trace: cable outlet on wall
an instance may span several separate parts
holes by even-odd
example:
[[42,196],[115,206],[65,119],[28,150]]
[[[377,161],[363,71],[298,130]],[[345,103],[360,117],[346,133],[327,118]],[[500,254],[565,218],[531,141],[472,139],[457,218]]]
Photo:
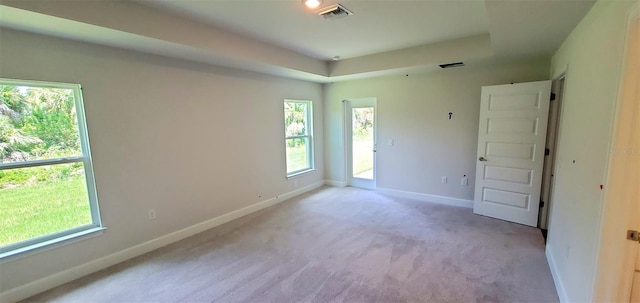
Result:
[[467,179],[466,175],[463,175],[462,179],[461,180],[461,185],[466,186],[468,186],[468,177]]
[[148,216],[149,220],[152,220],[156,218],[156,213],[155,208],[154,210],[153,208],[148,210]]
[[446,176],[442,176],[441,181],[443,183],[447,183],[447,177]]

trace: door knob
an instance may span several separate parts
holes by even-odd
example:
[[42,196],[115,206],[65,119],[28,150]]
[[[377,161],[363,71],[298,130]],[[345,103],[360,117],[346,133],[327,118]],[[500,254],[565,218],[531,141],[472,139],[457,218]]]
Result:
[[486,158],[482,157],[481,158],[480,156],[479,161],[488,161]]

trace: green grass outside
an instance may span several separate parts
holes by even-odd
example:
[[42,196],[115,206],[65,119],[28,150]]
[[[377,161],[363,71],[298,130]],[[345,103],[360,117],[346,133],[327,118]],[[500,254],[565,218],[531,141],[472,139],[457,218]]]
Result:
[[63,180],[42,182],[11,188],[0,188],[0,246],[6,245],[91,223],[88,196],[84,176],[72,176]]
[[303,169],[307,167],[306,146],[304,145],[298,145],[293,147],[287,147],[287,171],[290,172],[299,170]]
[[[364,138],[353,142],[353,176],[367,171],[373,169],[373,144],[371,138]],[[307,167],[306,150],[304,145],[300,145],[287,148],[287,171],[295,171]]]
[[355,176],[359,174],[373,169],[373,143],[372,138],[371,140],[359,141],[353,141],[353,175]]
[[373,135],[373,131],[371,130],[368,131],[362,128],[358,130],[353,130],[352,145],[353,176],[355,176],[365,172],[373,169],[374,156],[373,152],[374,144]]

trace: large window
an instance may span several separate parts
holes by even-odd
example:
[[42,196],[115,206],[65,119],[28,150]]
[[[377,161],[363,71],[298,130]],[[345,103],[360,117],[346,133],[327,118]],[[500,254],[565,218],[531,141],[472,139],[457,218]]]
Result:
[[90,233],[102,229],[98,209],[80,85],[7,79],[0,78],[0,257],[4,257]]
[[286,157],[287,177],[289,177],[309,171],[313,170],[314,166],[313,155],[313,143],[312,130],[313,126],[312,119],[312,101],[284,100],[284,106]]

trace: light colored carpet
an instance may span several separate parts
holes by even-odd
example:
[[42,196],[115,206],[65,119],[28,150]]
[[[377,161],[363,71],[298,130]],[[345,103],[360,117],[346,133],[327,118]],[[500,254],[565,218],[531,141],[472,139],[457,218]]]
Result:
[[469,209],[387,197],[374,192],[352,188],[322,188],[273,207],[237,220],[33,297],[25,301],[80,302],[499,302],[557,302],[558,298],[544,254],[544,243],[540,230],[476,215]]

